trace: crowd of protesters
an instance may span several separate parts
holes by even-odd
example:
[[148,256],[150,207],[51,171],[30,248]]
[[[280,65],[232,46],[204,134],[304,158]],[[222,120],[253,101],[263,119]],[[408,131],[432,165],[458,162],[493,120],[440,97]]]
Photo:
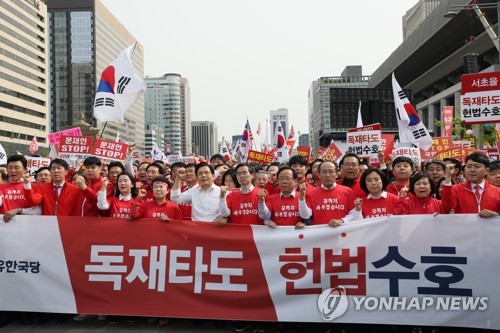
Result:
[[[7,165],[0,165],[0,212],[6,224],[19,215],[88,216],[129,220],[144,218],[156,218],[161,224],[184,219],[218,224],[221,228],[229,224],[265,225],[270,228],[293,226],[298,230],[312,225],[327,224],[331,227],[340,227],[347,223],[355,223],[365,218],[414,214],[477,214],[484,218],[498,216],[500,211],[500,161],[491,161],[483,153],[475,152],[466,157],[463,164],[457,159],[433,159],[416,166],[412,158],[386,156],[380,151],[378,167],[372,167],[353,153],[346,153],[339,162],[317,159],[310,161],[296,154],[283,164],[275,162],[268,165],[227,161],[219,154],[212,156],[209,161],[195,164],[174,163],[170,166],[162,161],[132,161],[129,156],[124,162],[103,163],[96,157],[88,157],[71,168],[64,159],[54,158],[48,167],[42,167],[32,175],[27,172],[27,159],[21,155],[8,156]],[[97,315],[77,315],[74,320],[83,320]],[[234,330],[241,332],[250,326],[246,323]],[[168,318],[159,318],[159,324],[166,324]]]

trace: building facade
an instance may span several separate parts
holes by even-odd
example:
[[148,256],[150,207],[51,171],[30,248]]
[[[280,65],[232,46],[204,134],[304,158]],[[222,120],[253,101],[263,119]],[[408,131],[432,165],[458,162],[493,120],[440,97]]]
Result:
[[[96,89],[103,71],[125,48],[136,43],[132,58],[132,62],[138,75],[144,76],[144,54],[142,46],[99,0],[47,0],[49,14],[50,56],[50,129],[53,132],[61,131],[71,126],[78,118],[80,113],[85,114],[85,121],[102,130],[103,124],[98,124],[93,115],[93,105]],[[114,140],[118,132],[123,140],[135,142],[138,149],[144,149],[145,145],[144,108],[144,98],[142,95],[124,115],[125,123],[119,124],[112,122],[107,123],[103,135],[103,139]]]
[[278,126],[281,126],[284,132],[285,138],[288,138],[289,124],[288,108],[279,108],[279,109],[270,111],[270,118],[269,123],[271,131],[270,132],[271,137],[269,142],[271,142],[274,146],[276,143],[277,134]]
[[180,86],[180,91],[181,125],[181,139],[182,153],[184,156],[189,155],[192,151],[192,138],[191,115],[191,109],[190,88],[189,81],[185,78],[181,77]]
[[0,5],[0,142],[8,155],[18,152],[28,153],[28,146],[35,135],[40,148],[48,148],[47,137],[49,121],[48,96],[48,72],[49,68],[48,54],[47,7],[43,1],[3,0]]
[[341,130],[335,120],[335,114],[331,112],[330,92],[330,88],[349,88],[358,89],[367,87],[370,76],[362,75],[362,66],[347,66],[340,76],[332,77],[322,77],[312,83],[308,92],[308,107],[309,131],[310,143],[315,153],[320,145],[320,139],[324,134]]
[[203,156],[207,158],[219,152],[218,149],[218,130],[216,122],[206,121],[192,121],[191,123],[192,127],[193,151],[200,156]]
[[[170,144],[172,150],[171,154],[176,154],[180,152],[185,156],[192,152],[191,137],[190,94],[189,83],[187,79],[183,78],[178,74],[171,73],[158,77],[145,77],[145,83],[146,87],[145,96],[146,124],[155,124],[165,130],[165,141]],[[185,141],[189,139],[189,144]],[[190,128],[186,127],[188,123]]]
[[167,154],[165,143],[165,135],[164,128],[153,124],[146,125],[145,138],[145,156],[149,157],[151,151],[155,145],[162,150]]
[[[452,5],[466,6],[471,2],[466,0],[443,0],[402,43],[374,72],[369,83],[369,87],[378,88],[391,88],[391,76],[393,72],[401,87],[412,92],[412,97],[411,101],[432,136],[441,136],[441,129],[435,125],[435,120],[442,120],[442,110],[444,106],[453,106],[455,110],[455,116],[459,116],[461,85],[461,75],[469,70],[465,68],[464,56],[473,53],[477,54],[477,61],[475,70],[482,72],[499,71],[499,52],[472,10],[462,10],[453,18],[445,17]],[[496,8],[482,10],[485,16],[496,31],[498,31],[498,17]],[[489,3],[486,1],[477,1],[478,5]]]

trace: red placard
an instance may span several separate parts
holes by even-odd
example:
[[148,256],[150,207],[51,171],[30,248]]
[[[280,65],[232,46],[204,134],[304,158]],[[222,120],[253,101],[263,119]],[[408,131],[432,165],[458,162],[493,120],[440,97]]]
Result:
[[443,136],[446,137],[451,137],[452,135],[453,121],[453,107],[451,106],[446,106],[442,108],[442,112],[443,132]]
[[[342,154],[339,149],[335,144],[336,143],[331,143],[328,147],[321,152],[321,154],[318,153],[318,154],[317,158],[325,160],[335,161],[339,159],[342,155]],[[319,153],[319,148],[318,151]]]
[[310,157],[311,147],[310,146],[298,146],[297,149],[297,154],[301,156],[304,156],[308,162]]
[[433,139],[432,137],[433,143],[433,145],[426,151],[420,149],[420,154],[422,159],[424,160],[428,160],[434,157],[436,154],[454,147],[453,146],[453,142],[451,137],[434,137]]
[[457,159],[461,161],[461,163],[464,163],[466,157],[470,154],[474,152],[475,152],[475,150],[462,148],[451,148],[449,149],[441,152],[434,155],[434,158],[437,158],[442,160],[445,158],[453,158]]
[[58,158],[68,158],[71,156],[88,156],[92,154],[92,136],[60,136],[60,143],[58,151]]
[[92,154],[97,157],[110,160],[121,161],[125,160],[127,152],[128,145],[125,143],[121,143],[103,140],[96,140]]
[[500,72],[483,72],[485,73],[464,74],[461,78],[462,87],[461,89],[462,95],[472,92],[485,91],[492,91],[500,89]]
[[374,123],[376,124],[372,124],[361,127],[356,128],[348,129],[348,132],[355,132],[370,131],[381,130],[381,128],[380,123]]
[[260,152],[252,150],[251,149],[248,153],[247,159],[247,163],[254,162],[262,164],[269,164],[272,162],[273,158],[272,154],[267,154]]

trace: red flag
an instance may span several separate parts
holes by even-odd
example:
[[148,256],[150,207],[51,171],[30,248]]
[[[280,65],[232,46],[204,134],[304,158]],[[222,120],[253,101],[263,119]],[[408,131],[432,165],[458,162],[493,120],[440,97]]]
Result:
[[29,152],[30,150],[31,154],[35,154],[38,150],[38,143],[36,137],[37,136],[34,136],[29,147]]
[[288,139],[289,140],[293,140],[295,136],[294,128],[292,124],[289,134]]

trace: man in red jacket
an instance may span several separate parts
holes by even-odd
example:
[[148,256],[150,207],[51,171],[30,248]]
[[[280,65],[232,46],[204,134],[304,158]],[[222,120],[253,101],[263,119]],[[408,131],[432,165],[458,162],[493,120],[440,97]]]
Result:
[[[97,208],[97,193],[101,190],[102,184],[101,185],[102,176],[100,175],[102,166],[101,160],[94,156],[90,156],[85,159],[83,164],[84,168],[85,177],[87,186],[89,186],[92,191],[91,195],[87,197],[84,205],[84,209],[83,216],[101,216],[102,212]],[[107,188],[107,197],[110,197],[114,195],[114,186],[109,181]]]
[[442,192],[442,211],[445,213],[453,212],[459,214],[478,214],[482,217],[491,217],[499,215],[500,207],[500,188],[492,186],[484,179],[489,171],[489,160],[487,156],[476,151],[465,158],[465,176],[467,180],[465,184],[456,184],[452,186],[451,180],[454,164],[447,165],[444,184]]
[[76,206],[78,204],[78,197],[81,192],[86,196],[92,197],[92,193],[89,187],[86,186],[83,176],[77,176],[76,182],[78,186],[70,183],[65,180],[69,167],[68,163],[62,159],[54,159],[49,166],[52,180],[51,182],[39,185],[36,191],[32,190],[30,184],[25,185],[26,191],[25,191],[27,199],[34,205],[42,205],[42,215],[71,216],[78,216],[78,210]]

